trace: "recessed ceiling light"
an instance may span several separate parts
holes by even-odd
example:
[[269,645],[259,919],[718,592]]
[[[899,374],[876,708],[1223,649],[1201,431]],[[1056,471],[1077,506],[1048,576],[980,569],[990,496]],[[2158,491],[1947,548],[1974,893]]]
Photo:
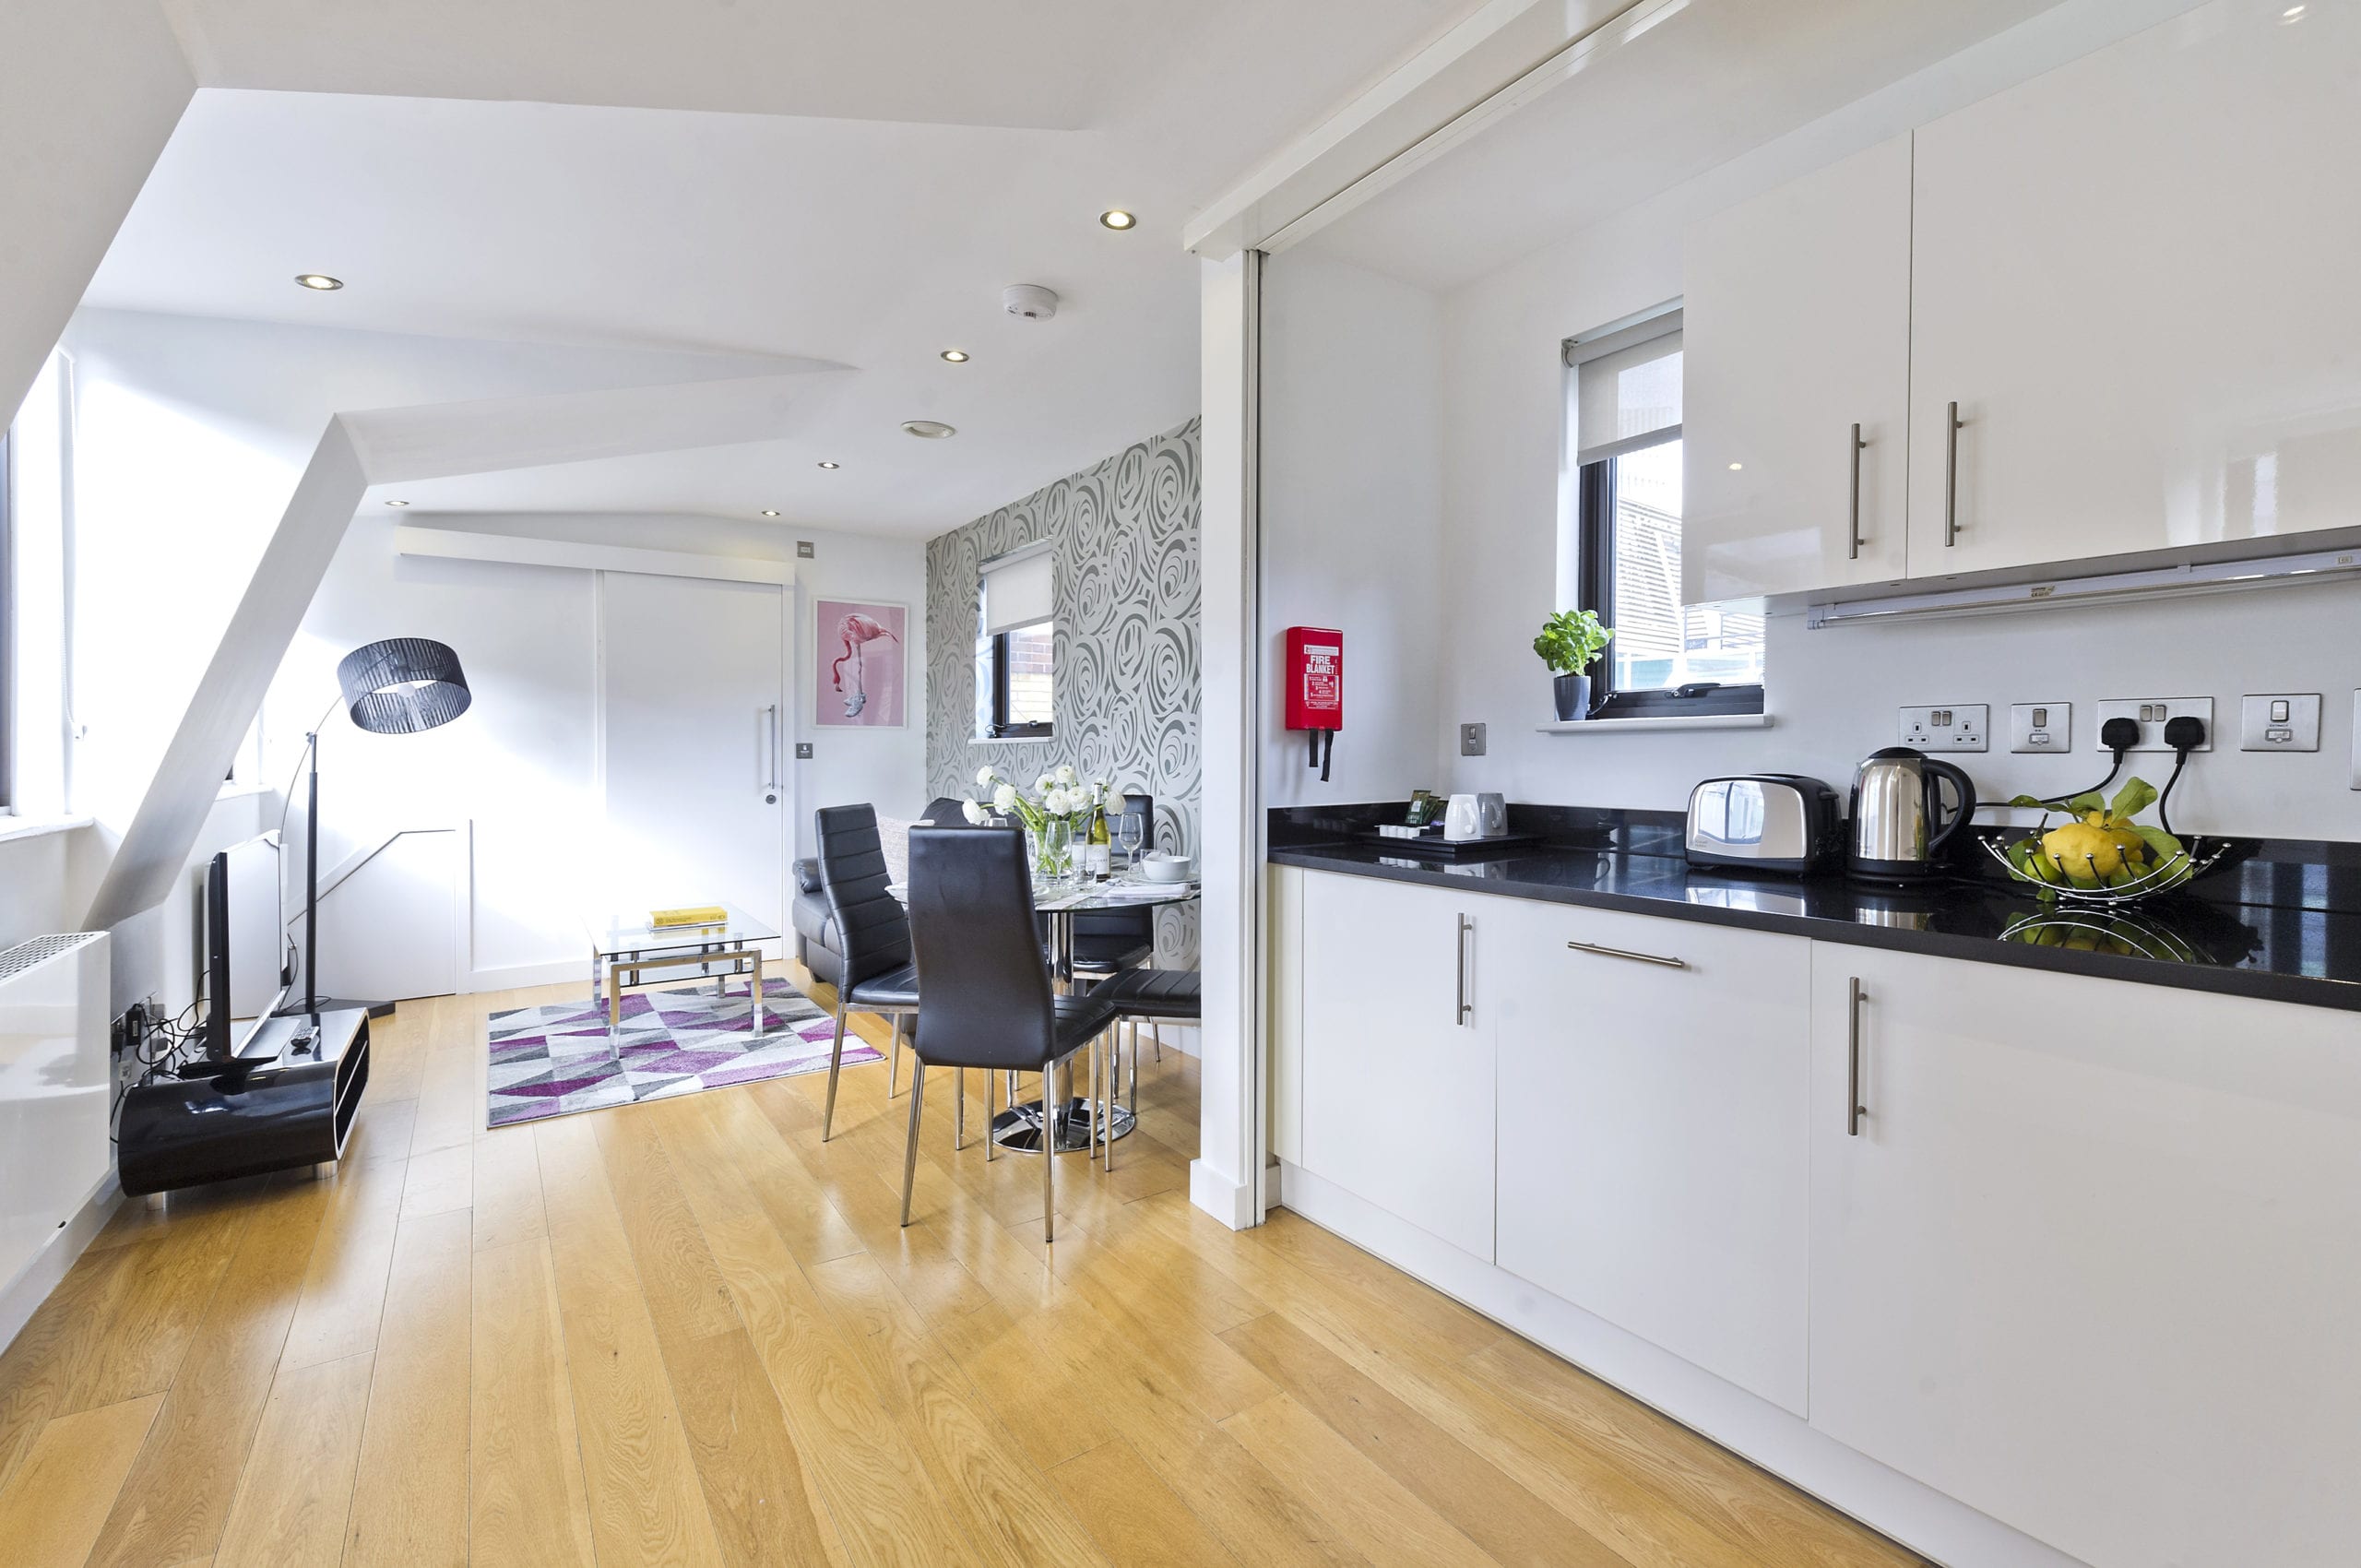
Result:
[[342,280],[327,275],[315,273],[296,274],[294,281],[300,286],[308,290],[322,291],[330,291],[339,290],[344,287]]
[[955,426],[932,420],[912,420],[902,422],[901,429],[909,434],[930,440],[944,439],[956,434]]
[[1103,212],[1098,218],[1102,225],[1113,231],[1126,231],[1134,228],[1138,220],[1135,215],[1126,209],[1113,208]]
[[947,362],[957,363],[967,362],[970,357],[966,351],[956,349],[947,349],[941,351],[940,357]]
[[1728,468],[1730,471],[1740,471],[1743,468],[1742,462],[1734,461],[1728,464]]
[[820,469],[827,470],[835,470],[840,469],[840,463],[833,460],[820,460],[817,465]]
[[2305,16],[2307,8],[2305,5],[2299,4],[2286,7],[2281,14],[2282,22],[2297,22]]
[[777,509],[762,509],[760,516],[766,517],[777,517],[782,515]]
[[387,499],[383,503],[389,507],[407,507],[411,504],[406,499]]

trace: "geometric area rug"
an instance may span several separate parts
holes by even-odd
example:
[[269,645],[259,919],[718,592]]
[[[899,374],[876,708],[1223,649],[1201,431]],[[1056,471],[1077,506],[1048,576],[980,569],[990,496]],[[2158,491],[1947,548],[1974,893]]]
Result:
[[[717,997],[709,984],[688,990],[626,993],[620,1032],[611,1038],[605,1006],[584,999],[491,1014],[488,1125],[492,1127],[822,1069],[828,1064],[835,1019],[785,980],[772,979],[765,986],[765,1034],[752,1033],[751,999],[740,985]],[[879,1061],[882,1054],[848,1031],[844,1059],[847,1065]]]

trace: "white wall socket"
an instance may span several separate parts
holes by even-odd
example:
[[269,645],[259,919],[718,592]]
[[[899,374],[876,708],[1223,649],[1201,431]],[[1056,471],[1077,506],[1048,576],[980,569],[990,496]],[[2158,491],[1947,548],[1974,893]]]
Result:
[[2062,753],[2070,750],[2071,726],[2071,704],[2062,702],[2015,704],[2011,707],[2011,750],[2014,753]]
[[1988,705],[1962,705],[1905,707],[1900,708],[1900,743],[1928,752],[1984,752],[1987,750]]
[[2140,726],[2140,740],[2128,749],[2134,752],[2171,754],[2174,749],[2164,739],[2165,725],[2170,719],[2187,716],[2202,719],[2207,736],[2198,751],[2213,751],[2216,739],[2213,698],[2144,699],[2102,699],[2096,706],[2096,722],[2092,731],[2092,745],[2100,751],[2109,750],[2101,737],[2108,719],[2129,718]]

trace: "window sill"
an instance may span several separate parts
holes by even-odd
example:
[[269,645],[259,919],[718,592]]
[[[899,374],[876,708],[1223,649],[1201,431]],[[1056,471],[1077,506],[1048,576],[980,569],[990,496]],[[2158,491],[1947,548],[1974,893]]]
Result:
[[1555,722],[1536,726],[1536,731],[1545,734],[1575,735],[1596,733],[1643,733],[1679,731],[1727,731],[1768,729],[1774,725],[1774,715],[1763,713],[1599,719]]
[[1016,737],[979,737],[971,740],[970,746],[991,746],[1050,744],[1056,741],[1056,736],[1020,736]]
[[0,842],[36,837],[92,826],[96,818],[88,815],[69,816],[21,817],[0,814]]

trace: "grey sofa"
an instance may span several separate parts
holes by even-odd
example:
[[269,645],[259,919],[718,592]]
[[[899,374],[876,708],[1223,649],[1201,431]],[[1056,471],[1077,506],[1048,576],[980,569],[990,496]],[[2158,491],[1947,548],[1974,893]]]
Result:
[[[818,980],[835,986],[841,976],[841,944],[836,936],[833,917],[816,858],[805,858],[793,862],[794,893],[790,912],[797,958]],[[931,802],[920,818],[940,826],[967,826],[961,802],[944,796]]]

